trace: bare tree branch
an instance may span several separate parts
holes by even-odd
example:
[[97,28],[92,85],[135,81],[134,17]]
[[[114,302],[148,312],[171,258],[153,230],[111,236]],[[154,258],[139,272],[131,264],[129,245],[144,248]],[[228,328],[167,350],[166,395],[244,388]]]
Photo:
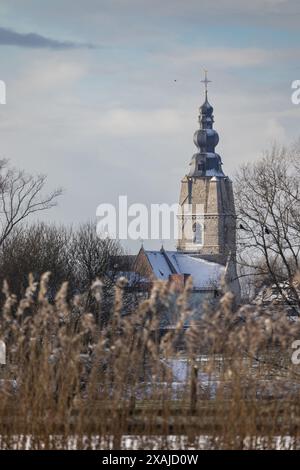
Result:
[[[260,284],[266,282],[275,285],[287,304],[300,306],[299,290],[295,288],[293,279],[299,267],[300,237],[300,140],[297,145],[287,148],[275,145],[258,161],[243,166],[236,176],[235,188],[236,192],[235,198],[238,223],[238,259],[241,269],[241,276],[243,277],[249,274],[249,279],[260,278]],[[282,288],[282,281],[288,281],[292,298]],[[254,287],[260,286],[254,279]]]
[[47,210],[53,207],[57,204],[57,199],[62,193],[62,189],[57,189],[47,195],[42,195],[46,182],[46,176],[42,175],[34,176],[26,174],[22,171],[15,170],[7,167],[7,161],[0,159],[0,247],[5,240],[12,232],[17,225],[27,219],[29,215],[39,211]]

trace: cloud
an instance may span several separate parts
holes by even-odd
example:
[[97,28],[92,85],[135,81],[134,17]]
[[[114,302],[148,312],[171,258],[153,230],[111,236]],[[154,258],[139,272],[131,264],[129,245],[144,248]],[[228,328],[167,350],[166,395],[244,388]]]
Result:
[[287,138],[285,128],[279,123],[277,119],[273,118],[271,118],[267,121],[266,126],[266,134],[269,140],[272,141],[285,142]]
[[106,135],[117,136],[123,136],[156,135],[171,134],[180,130],[184,121],[182,117],[178,111],[170,109],[138,110],[120,109],[112,109],[103,115],[100,120],[95,121],[98,131]]
[[[13,83],[16,89],[15,93],[22,95],[29,94],[32,98],[35,96],[37,100],[41,98],[40,93],[47,93],[47,91],[52,91],[65,93],[66,89],[61,87],[70,87],[73,83],[78,81],[86,75],[88,71],[84,61],[78,62],[59,56],[52,58],[44,58],[31,62],[29,67],[23,72],[23,76],[19,78]],[[43,99],[46,95],[42,95]]]
[[187,51],[174,51],[172,54],[168,53],[168,58],[172,60],[175,64],[182,65],[189,63],[193,63],[197,64],[201,63],[206,64],[213,64],[219,67],[243,67],[247,66],[250,67],[263,64],[272,58],[272,54],[267,50],[257,48],[253,48],[209,47],[211,48],[206,48]]
[[0,27],[0,46],[16,46],[21,47],[39,49],[37,48],[49,49],[62,50],[66,49],[89,48],[95,48],[95,45],[86,43],[87,44],[68,41],[62,41],[46,37],[36,33],[20,33],[6,28]]
[[[0,107],[1,153],[16,166],[33,173],[41,172],[49,175],[49,187],[64,186],[66,192],[57,208],[42,217],[59,222],[74,223],[94,217],[96,206],[101,202],[114,202],[119,194],[127,194],[130,201],[157,202],[173,202],[178,200],[181,177],[186,173],[190,159],[195,151],[192,136],[197,127],[197,109],[203,100],[202,67],[207,65],[213,82],[210,92],[211,102],[215,109],[215,127],[221,137],[217,149],[224,162],[224,171],[231,176],[242,162],[255,160],[272,141],[287,142],[299,136],[299,106],[291,105],[291,81],[299,78],[297,68],[300,58],[297,30],[291,32],[291,26],[299,23],[300,1],[252,0],[248,3],[237,0],[190,0],[183,5],[182,0],[142,2],[135,0],[115,0],[100,8],[98,0],[51,0],[43,9],[37,8],[38,0],[8,0],[6,9],[0,6],[2,27],[13,27],[16,32],[0,29],[0,45],[19,45],[2,50],[0,78],[5,79],[8,87],[8,105]],[[100,55],[97,49],[87,51],[81,43],[90,42],[104,47]],[[23,32],[39,32],[45,35],[27,39]],[[69,38],[73,43],[56,40]]]
[[238,68],[262,66],[272,64],[277,64],[281,62],[289,62],[299,60],[300,56],[299,50],[293,47],[276,49],[245,47],[241,48],[237,47],[209,47],[205,48],[183,47],[176,47],[178,48],[163,52],[157,53],[157,57],[163,59],[164,63],[169,63],[181,67],[185,67],[189,65],[205,64],[205,66],[212,65],[213,68],[223,68],[227,69],[230,67]]

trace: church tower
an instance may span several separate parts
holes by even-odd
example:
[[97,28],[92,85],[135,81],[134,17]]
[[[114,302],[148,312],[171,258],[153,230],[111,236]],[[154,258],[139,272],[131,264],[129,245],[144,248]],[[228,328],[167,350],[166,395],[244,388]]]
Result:
[[225,265],[229,259],[235,266],[236,244],[236,222],[232,183],[222,170],[222,161],[220,156],[214,151],[219,141],[218,133],[213,129],[214,118],[213,109],[208,100],[207,86],[208,82],[206,71],[204,81],[205,87],[205,101],[199,109],[199,123],[200,127],[194,134],[194,142],[198,151],[193,155],[188,174],[181,180],[180,205],[182,211],[179,215],[179,228],[180,232],[177,249],[180,252]]

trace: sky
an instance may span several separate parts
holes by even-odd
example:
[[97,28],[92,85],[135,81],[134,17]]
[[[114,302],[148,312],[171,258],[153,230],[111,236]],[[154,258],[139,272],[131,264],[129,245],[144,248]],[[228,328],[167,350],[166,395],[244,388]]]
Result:
[[[243,163],[255,160],[275,141],[287,144],[299,138],[300,107],[291,102],[291,83],[300,78],[300,0],[253,0],[247,3],[236,0],[159,0],[52,0],[48,2],[39,0],[0,0],[0,80],[5,81],[7,89],[7,105],[0,105],[0,157],[9,159],[12,165],[34,174],[43,173],[48,175],[47,190],[63,186],[64,192],[57,207],[40,216],[43,220],[74,225],[95,218],[96,208],[101,203],[117,204],[118,195],[127,195],[129,203],[172,203],[178,202],[181,178],[187,173],[190,159],[196,150],[192,138],[197,126],[198,107],[203,103],[203,68],[209,69],[209,100],[214,107],[215,127],[221,137],[216,151],[222,156],[224,172],[233,178],[236,170]],[[151,248],[158,244],[148,243]]]

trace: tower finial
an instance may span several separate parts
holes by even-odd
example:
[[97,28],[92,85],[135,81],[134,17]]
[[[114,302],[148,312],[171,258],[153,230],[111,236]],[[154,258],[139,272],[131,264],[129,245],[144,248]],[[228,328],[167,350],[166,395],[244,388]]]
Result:
[[204,72],[205,76],[204,80],[201,80],[201,83],[204,83],[205,87],[205,96],[207,100],[208,86],[207,88],[208,83],[211,83],[211,80],[208,80],[207,75],[208,71],[204,69]]

